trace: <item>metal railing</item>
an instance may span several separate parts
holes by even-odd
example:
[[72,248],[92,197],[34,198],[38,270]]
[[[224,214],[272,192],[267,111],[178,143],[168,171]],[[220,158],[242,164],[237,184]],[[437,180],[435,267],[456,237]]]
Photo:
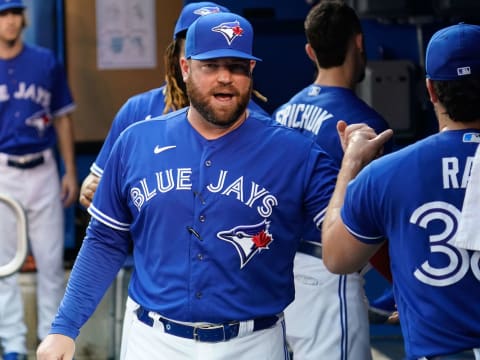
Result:
[[[5,264],[0,266],[0,277],[5,277],[13,274],[19,270],[22,266],[24,262],[27,255],[28,248],[27,227],[27,221],[25,213],[23,208],[20,203],[9,196],[0,193],[0,202],[6,203],[13,211],[16,216],[17,220],[17,250],[15,255],[12,260]],[[2,234],[0,234],[0,242],[1,238]]]

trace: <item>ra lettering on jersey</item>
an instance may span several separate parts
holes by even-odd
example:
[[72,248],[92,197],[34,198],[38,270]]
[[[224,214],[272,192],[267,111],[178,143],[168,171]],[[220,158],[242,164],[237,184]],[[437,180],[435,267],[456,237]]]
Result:
[[323,122],[335,116],[323,108],[310,104],[301,104],[288,104],[277,112],[275,116],[275,120],[282,125],[293,128],[303,129],[317,135]]
[[[19,100],[29,100],[39,105],[44,108],[48,108],[50,105],[51,97],[51,93],[47,90],[35,84],[30,84],[28,85],[24,82],[19,82],[17,89],[13,93],[13,98]],[[4,102],[10,100],[10,96],[7,84],[0,84],[0,102]]]
[[458,157],[446,157],[442,158],[442,167],[443,189],[460,189],[458,188],[466,189],[470,176],[473,163],[473,157],[469,156],[466,160],[464,169],[460,169],[460,163]]
[[[271,215],[274,207],[278,205],[278,199],[267,190],[254,182],[245,185],[243,176],[226,183],[228,171],[221,170],[216,184],[210,184],[205,188],[212,193],[219,193],[225,196],[235,196],[238,201],[251,208],[260,201],[257,210],[260,216],[267,218]],[[130,195],[133,203],[140,212],[144,204],[156,196],[160,193],[166,193],[172,191],[192,190],[192,184],[191,180],[192,168],[177,168],[155,173],[155,184],[149,183],[146,178],[141,179],[138,186],[133,186],[130,190]]]

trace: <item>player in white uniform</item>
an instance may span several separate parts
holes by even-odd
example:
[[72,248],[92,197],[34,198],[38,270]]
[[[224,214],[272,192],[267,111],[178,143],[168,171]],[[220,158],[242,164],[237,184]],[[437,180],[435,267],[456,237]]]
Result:
[[[25,24],[24,5],[21,0],[0,1],[0,192],[20,202],[27,214],[29,246],[36,262],[37,272],[38,325],[37,337],[42,340],[48,333],[50,325],[64,291],[64,267],[63,263],[64,223],[62,204],[68,206],[75,201],[78,191],[74,158],[72,122],[68,115],[73,109],[74,105],[63,70],[50,50],[22,43],[21,34]],[[16,275],[0,279],[0,337],[5,359],[12,360],[20,359],[27,353],[25,336],[26,330],[22,298]],[[0,208],[0,263],[5,264],[13,258],[16,251],[16,225],[12,213],[2,204]],[[57,138],[60,151],[64,161],[65,173],[60,184],[54,150]]]
[[51,333],[37,350],[38,359],[71,359],[74,352],[74,340],[116,275],[133,243],[134,270],[129,285],[129,296],[138,306],[125,348],[125,359],[273,359],[288,359],[282,311],[294,298],[293,260],[305,219],[316,219],[319,224],[332,190],[338,170],[329,156],[311,140],[247,109],[252,89],[252,74],[257,58],[252,55],[253,31],[247,19],[232,13],[218,13],[198,18],[188,29],[185,50],[181,66],[190,101],[189,107],[155,119],[135,123],[125,130],[114,145],[89,211],[92,219],[71,276],[64,299],[53,324]]
[[[366,61],[363,34],[360,22],[354,10],[342,1],[329,1],[325,0],[311,9],[305,21],[305,31],[308,42],[306,46],[307,54],[316,65],[317,75],[315,82],[296,94],[285,104],[275,111],[273,118],[281,124],[296,129],[307,137],[312,138],[331,156],[340,168],[343,152],[336,129],[337,120],[344,119],[349,123],[364,122],[379,132],[389,127],[385,119],[354,94],[354,87],[364,76]],[[323,264],[319,229],[310,222],[306,224],[298,252],[295,258],[294,267],[296,296],[285,312],[287,338],[293,352],[295,360],[321,359],[342,360],[366,360],[371,358],[369,323],[367,309],[368,305],[364,290],[364,279],[361,271],[347,275],[335,275],[328,271]],[[384,152],[390,152],[392,147],[390,142]]]
[[346,149],[334,194],[330,202],[322,229],[324,264],[334,273],[352,273],[365,264],[387,237],[396,297],[407,360],[454,359],[480,359],[480,252],[469,251],[453,246],[474,154],[480,138],[480,30],[480,26],[461,23],[437,31],[428,44],[426,54],[427,89],[442,131],[395,152],[375,160],[384,141],[392,134],[388,131],[377,135],[364,125],[350,125],[340,122],[338,127],[343,143],[348,143]]

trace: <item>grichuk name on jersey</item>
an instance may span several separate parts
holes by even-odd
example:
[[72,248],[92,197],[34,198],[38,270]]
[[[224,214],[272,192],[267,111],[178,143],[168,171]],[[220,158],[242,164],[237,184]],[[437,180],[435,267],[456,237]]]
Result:
[[333,117],[333,114],[322,108],[311,104],[290,104],[276,113],[276,121],[283,125],[293,128],[305,129],[317,135],[323,122]]
[[[18,99],[30,100],[42,106],[42,107],[47,108],[50,106],[51,97],[51,93],[47,90],[35,84],[30,84],[28,85],[24,82],[19,82],[17,89],[13,93],[13,98]],[[10,100],[10,95],[6,84],[0,84],[0,102],[4,102]]]
[[[205,188],[212,193],[219,193],[226,196],[233,196],[247,206],[252,208],[256,204],[260,204],[256,207],[258,212],[263,218],[268,218],[272,213],[273,208],[278,205],[278,199],[267,190],[254,182],[246,183],[243,176],[237,178],[232,181],[227,181],[228,170],[221,170],[216,184],[210,184]],[[178,168],[154,173],[156,180],[154,184],[147,182],[146,178],[141,179],[139,186],[130,188],[130,195],[133,203],[137,208],[139,212],[144,204],[152,199],[160,193],[166,193],[172,191],[192,191],[192,184],[191,180],[192,168]]]

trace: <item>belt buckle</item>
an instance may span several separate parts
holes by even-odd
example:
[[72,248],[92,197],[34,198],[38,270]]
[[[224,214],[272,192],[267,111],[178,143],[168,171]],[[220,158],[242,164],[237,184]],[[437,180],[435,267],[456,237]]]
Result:
[[[204,342],[213,342],[208,335],[208,332],[212,331],[212,332],[217,330],[221,328],[222,330],[222,339],[214,339],[213,341],[216,342],[221,341],[225,341],[226,339],[225,329],[225,325],[218,325],[214,326],[194,326],[193,331],[193,339],[197,341]],[[198,330],[203,331],[205,331],[205,335],[206,334],[208,339],[204,340],[202,340],[202,335],[198,334]]]

